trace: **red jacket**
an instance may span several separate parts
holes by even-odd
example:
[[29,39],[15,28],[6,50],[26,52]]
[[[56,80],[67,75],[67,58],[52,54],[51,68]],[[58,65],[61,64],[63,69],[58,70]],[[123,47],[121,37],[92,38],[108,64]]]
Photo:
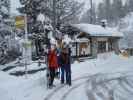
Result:
[[48,56],[48,62],[49,68],[57,69],[58,67],[58,62],[57,55],[55,51],[56,50],[50,50]]

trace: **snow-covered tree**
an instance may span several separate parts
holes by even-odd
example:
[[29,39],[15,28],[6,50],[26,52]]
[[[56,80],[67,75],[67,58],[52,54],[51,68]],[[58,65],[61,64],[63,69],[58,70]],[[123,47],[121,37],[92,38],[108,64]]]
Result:
[[9,17],[10,11],[10,0],[0,0],[0,16],[1,14],[3,18],[5,18]]
[[109,24],[114,24],[115,22],[115,25],[118,24],[119,20],[124,17],[125,17],[128,12],[127,8],[128,10],[128,3],[123,4],[122,1],[123,0],[112,0],[112,3],[111,0],[104,0],[104,2],[100,3],[98,6],[97,13],[98,19],[99,21],[103,19],[106,19],[107,20]]
[[21,2],[24,6],[24,7],[20,9],[19,8],[20,12],[27,13],[28,16],[31,22],[33,23],[35,23],[31,25],[34,25],[36,23],[37,16],[40,12],[46,15],[52,20],[52,24],[53,28],[61,26],[59,25],[61,24],[68,23],[73,21],[78,14],[80,10],[80,9],[82,6],[82,4],[80,4],[74,0],[20,0]]
[[6,19],[8,19],[10,14],[10,0],[0,0],[0,37],[2,37],[2,41],[6,35],[10,35],[9,34],[10,29],[8,25],[6,25],[5,20]]
[[85,12],[80,21],[85,23],[89,23],[94,24],[96,23],[96,5],[94,4],[92,4],[92,9],[90,8]]
[[3,52],[0,54],[4,55],[3,54],[7,55],[9,53],[6,53],[12,49],[12,46],[10,46],[15,44],[11,42],[13,39],[12,35],[13,35],[12,31],[12,27],[10,25],[10,20],[11,22],[10,15],[10,0],[0,0],[0,52]]
[[120,19],[118,18],[123,18],[125,15],[123,11],[124,9],[124,7],[122,3],[122,0],[114,0],[113,5],[112,4],[113,8],[114,11],[115,9],[114,14],[117,20],[117,18]]

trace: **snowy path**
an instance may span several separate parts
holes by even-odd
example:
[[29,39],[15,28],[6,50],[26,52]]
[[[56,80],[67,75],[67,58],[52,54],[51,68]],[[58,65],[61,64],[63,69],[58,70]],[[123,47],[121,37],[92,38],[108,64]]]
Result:
[[[125,73],[102,74],[98,74],[90,76],[86,76],[73,80],[73,86],[71,87],[67,87],[67,89],[65,85],[56,88],[43,99],[46,100],[73,100],[73,97],[76,100],[110,100],[126,100],[129,98],[125,98],[132,95],[133,96],[133,78],[133,73],[129,72],[126,74],[125,75],[126,71]],[[122,97],[124,96],[124,93],[128,93],[125,95],[126,97]]]
[[[114,72],[115,77],[111,75],[108,78],[108,74],[102,75],[98,75],[94,77],[92,77],[94,78],[90,80],[88,85],[85,87],[87,87],[86,91],[88,98],[88,100],[130,100],[132,99],[127,97],[130,95],[130,93],[131,93],[133,97],[133,87],[130,85],[133,84],[131,80],[133,79],[132,76],[133,78],[133,74],[131,75],[122,75],[118,76],[117,72],[116,74]],[[122,99],[119,98],[123,98],[123,96],[126,96],[126,98]],[[124,88],[126,87],[130,87],[128,89]],[[119,90],[120,89],[124,90],[123,91],[123,92]],[[91,89],[90,87],[91,85]],[[127,83],[128,82],[130,83]],[[126,93],[128,94],[125,94]]]
[[[73,82],[73,83],[72,87],[70,87],[65,85],[61,85],[53,90],[53,91],[46,96],[44,100],[48,100],[52,99],[52,96],[53,98],[55,94],[56,96],[58,91],[59,93],[60,96],[60,92],[63,91],[67,90],[66,93],[63,94],[65,95],[61,95],[61,98],[63,98],[59,100],[63,100],[65,96],[69,94],[69,92],[70,92],[75,89],[82,85],[84,83],[86,83],[90,76],[88,74],[87,76],[83,76],[75,79],[71,81]],[[67,86],[67,89],[66,88]],[[58,97],[58,99],[59,99],[59,98]]]

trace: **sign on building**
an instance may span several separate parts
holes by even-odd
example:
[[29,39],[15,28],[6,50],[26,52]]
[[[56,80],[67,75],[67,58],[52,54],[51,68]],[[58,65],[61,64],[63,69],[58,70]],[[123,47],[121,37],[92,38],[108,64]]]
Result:
[[25,25],[25,20],[24,16],[16,16],[15,20],[15,24],[16,28],[23,29],[24,29]]

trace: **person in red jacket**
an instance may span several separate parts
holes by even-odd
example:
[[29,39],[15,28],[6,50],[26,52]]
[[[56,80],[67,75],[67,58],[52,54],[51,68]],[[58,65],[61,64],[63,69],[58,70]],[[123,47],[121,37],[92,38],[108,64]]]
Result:
[[58,66],[58,61],[57,57],[56,46],[52,44],[51,47],[51,48],[48,54],[48,63],[50,74],[49,87],[52,87],[53,85],[54,80],[55,76],[55,71],[57,70]]

